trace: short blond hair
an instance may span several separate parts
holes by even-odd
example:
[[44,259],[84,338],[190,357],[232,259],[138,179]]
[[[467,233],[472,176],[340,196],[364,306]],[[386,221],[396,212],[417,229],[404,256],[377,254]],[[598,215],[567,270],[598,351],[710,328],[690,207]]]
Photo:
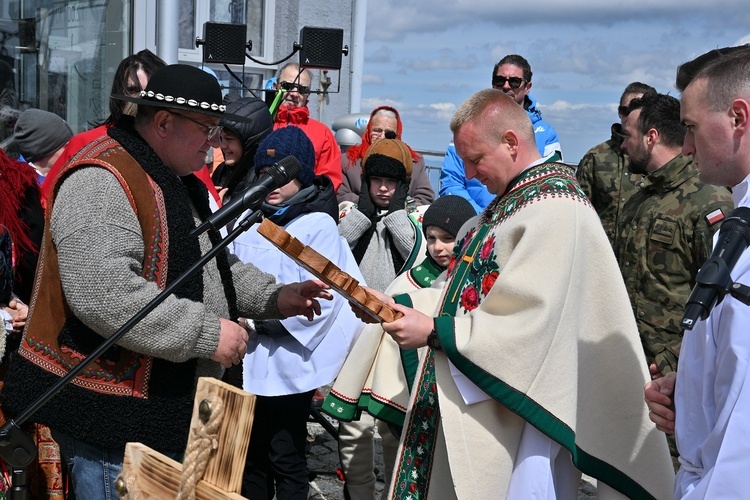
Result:
[[454,113],[450,123],[450,129],[455,134],[458,129],[467,122],[479,121],[480,129],[484,131],[481,138],[489,144],[496,144],[500,142],[503,135],[507,130],[513,130],[525,141],[535,145],[535,138],[532,124],[525,110],[510,97],[500,90],[496,89],[485,89],[474,94],[465,100]]

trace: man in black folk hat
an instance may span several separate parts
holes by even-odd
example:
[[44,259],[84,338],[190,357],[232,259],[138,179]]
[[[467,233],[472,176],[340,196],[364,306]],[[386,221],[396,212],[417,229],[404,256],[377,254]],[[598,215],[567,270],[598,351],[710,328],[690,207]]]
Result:
[[[2,396],[3,409],[14,414],[23,410],[210,249],[218,235],[190,236],[191,230],[210,213],[206,188],[192,173],[202,168],[207,148],[219,146],[220,118],[243,119],[225,114],[220,88],[213,77],[194,67],[173,64],[157,71],[139,97],[113,96],[139,105],[135,118],[125,116],[102,137],[83,149],[59,174],[49,200],[46,230],[29,320],[19,352],[12,361]],[[221,377],[223,369],[239,362],[246,352],[247,333],[236,321],[239,316],[262,319],[302,314],[310,318],[320,310],[316,297],[331,298],[319,283],[311,281],[280,286],[273,277],[239,261],[230,253],[222,253],[184,284],[38,412],[34,420],[48,425],[68,462],[77,498],[115,498],[113,484],[121,469],[125,442],[140,442],[170,456],[179,456],[185,450],[197,376]]]

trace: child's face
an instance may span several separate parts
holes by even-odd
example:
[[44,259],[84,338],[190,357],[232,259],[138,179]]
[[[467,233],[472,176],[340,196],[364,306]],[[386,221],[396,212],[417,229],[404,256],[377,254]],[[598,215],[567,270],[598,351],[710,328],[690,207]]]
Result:
[[[293,180],[269,193],[265,201],[270,205],[277,205],[281,204],[292,197],[300,191],[301,187],[301,183],[296,179]],[[270,167],[264,167],[260,169],[259,173],[260,177],[269,171]]]
[[221,148],[224,158],[225,163],[228,165],[232,165],[241,159],[242,155],[242,143],[239,137],[234,133],[224,128],[221,133]]
[[370,177],[370,183],[369,193],[374,205],[382,209],[388,208],[390,201],[394,194],[398,182],[396,179],[372,176],[374,177]]
[[448,267],[455,243],[455,237],[440,227],[430,225],[425,228],[427,251],[436,262],[444,269]]

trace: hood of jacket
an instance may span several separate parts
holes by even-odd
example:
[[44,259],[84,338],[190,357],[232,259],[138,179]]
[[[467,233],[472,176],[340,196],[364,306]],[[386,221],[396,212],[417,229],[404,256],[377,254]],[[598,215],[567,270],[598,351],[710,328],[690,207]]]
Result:
[[234,133],[240,138],[243,148],[242,159],[249,157],[251,162],[255,154],[258,145],[262,139],[272,131],[273,127],[273,119],[265,102],[255,97],[245,97],[234,100],[227,105],[226,112],[252,119],[251,121],[239,123],[225,119],[221,120],[220,125]]

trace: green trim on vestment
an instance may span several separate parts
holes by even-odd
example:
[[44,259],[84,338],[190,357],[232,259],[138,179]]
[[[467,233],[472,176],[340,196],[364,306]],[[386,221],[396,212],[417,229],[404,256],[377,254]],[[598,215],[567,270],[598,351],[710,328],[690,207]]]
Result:
[[376,399],[372,398],[370,393],[362,393],[357,403],[353,403],[340,399],[335,393],[330,393],[326,399],[326,407],[321,409],[326,413],[341,421],[348,421],[359,420],[362,411],[366,411],[378,419],[398,426],[402,426],[404,422],[405,413]]

